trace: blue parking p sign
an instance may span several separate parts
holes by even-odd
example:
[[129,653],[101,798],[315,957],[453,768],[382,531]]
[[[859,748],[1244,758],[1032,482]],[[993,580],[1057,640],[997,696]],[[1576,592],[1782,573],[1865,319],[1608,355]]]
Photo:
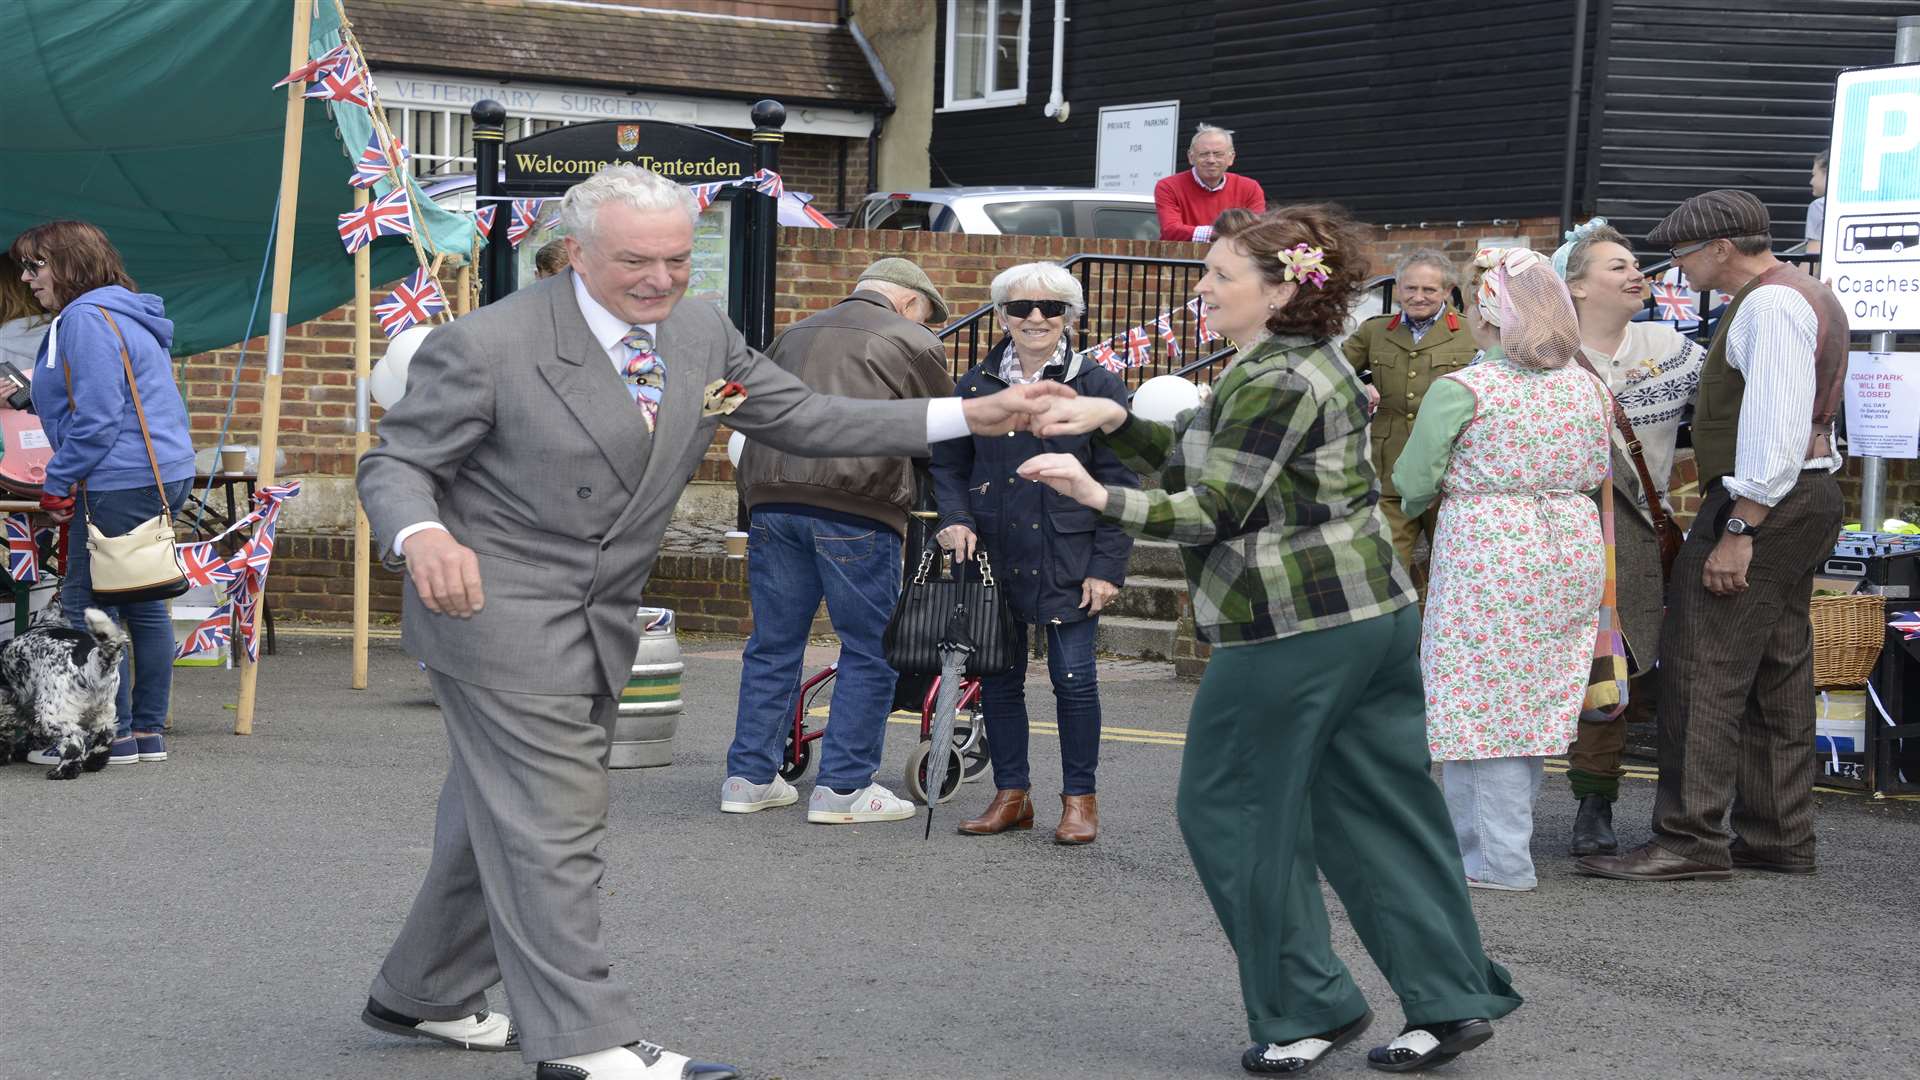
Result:
[[1857,332],[1920,330],[1920,63],[1845,71],[1839,77],[1836,93],[1826,212],[1822,240],[1823,276],[1831,281],[1848,313],[1851,329]]

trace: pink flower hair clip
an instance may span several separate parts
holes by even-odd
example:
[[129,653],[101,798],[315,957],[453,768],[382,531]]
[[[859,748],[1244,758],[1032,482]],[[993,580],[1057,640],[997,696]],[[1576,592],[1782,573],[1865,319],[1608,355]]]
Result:
[[1278,252],[1276,257],[1286,267],[1282,280],[1313,284],[1317,288],[1324,288],[1330,276],[1325,263],[1324,250],[1310,247],[1304,241],[1291,249]]

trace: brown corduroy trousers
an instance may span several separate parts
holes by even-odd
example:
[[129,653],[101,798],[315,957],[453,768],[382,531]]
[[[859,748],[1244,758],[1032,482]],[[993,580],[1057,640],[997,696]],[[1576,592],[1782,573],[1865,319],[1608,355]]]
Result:
[[1730,496],[1716,485],[1706,498],[1674,567],[1662,637],[1659,701],[1659,778],[1653,817],[1654,843],[1691,861],[1722,867],[1730,866],[1729,844],[1735,839],[1769,861],[1811,865],[1815,858],[1811,790],[1815,777],[1811,624],[1808,615],[1813,573],[1832,550],[1842,518],[1841,495],[1831,474],[1808,470],[1767,517],[1754,542],[1746,591],[1717,597],[1702,585],[1703,566],[1719,538],[1715,527]]

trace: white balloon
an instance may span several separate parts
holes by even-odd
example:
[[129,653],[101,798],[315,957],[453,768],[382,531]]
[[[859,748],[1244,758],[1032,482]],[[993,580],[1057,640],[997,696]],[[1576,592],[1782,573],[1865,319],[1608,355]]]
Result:
[[392,339],[386,352],[373,368],[369,380],[369,389],[372,397],[382,408],[389,409],[404,395],[407,384],[407,375],[411,357],[433,328],[429,326],[414,326],[402,331]]
[[1148,380],[1139,387],[1132,398],[1132,413],[1144,419],[1161,422],[1171,422],[1181,413],[1199,406],[1201,396],[1195,385],[1186,379],[1171,375],[1163,375]]
[[736,430],[731,433],[727,443],[727,455],[733,467],[738,469],[746,443],[746,439],[743,433]]

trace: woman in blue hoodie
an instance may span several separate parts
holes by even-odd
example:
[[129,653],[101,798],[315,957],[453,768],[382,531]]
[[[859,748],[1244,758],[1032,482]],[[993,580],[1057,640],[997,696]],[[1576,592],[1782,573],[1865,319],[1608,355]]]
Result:
[[[186,408],[173,379],[169,351],[174,329],[158,296],[138,293],[119,253],[100,229],[84,222],[56,221],[31,228],[14,240],[9,252],[38,303],[56,317],[36,360],[32,402],[54,450],[43,487],[42,507],[58,521],[70,521],[77,509],[107,536],[121,535],[162,511],[154,461],[170,506],[180,506],[196,473]],[[167,601],[149,601],[106,608],[124,623],[131,639],[131,665],[123,661],[118,701],[118,729],[109,760],[113,764],[164,761],[166,754],[163,732],[170,696],[174,642]],[[68,545],[67,572],[62,584],[62,605],[74,627],[82,629],[84,609],[95,606],[85,537]],[[150,462],[122,357],[123,342],[145,413],[154,456]]]

